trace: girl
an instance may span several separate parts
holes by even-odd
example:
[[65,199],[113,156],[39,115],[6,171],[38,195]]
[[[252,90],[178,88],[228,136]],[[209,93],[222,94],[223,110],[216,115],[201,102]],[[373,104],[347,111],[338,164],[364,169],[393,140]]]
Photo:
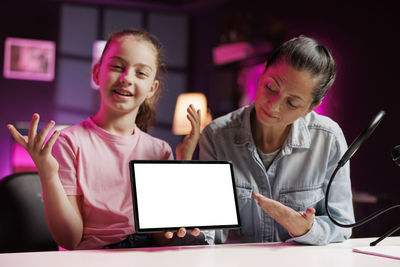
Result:
[[[59,132],[55,131],[45,144],[45,138],[55,123],[51,120],[37,136],[39,114],[33,114],[28,136],[23,136],[11,125],[7,125],[14,139],[26,149],[35,163],[42,183],[48,225],[54,239],[61,246],[68,249],[87,249],[150,246],[165,244],[174,236],[170,231],[164,235],[134,235],[132,203],[128,162],[133,159],[147,159],[160,160],[173,159],[171,148],[166,142],[153,137],[146,133],[149,125],[154,118],[154,107],[160,93],[159,71],[162,66],[160,45],[156,38],[147,32],[136,30],[123,30],[110,36],[107,42],[99,63],[94,66],[93,71],[94,82],[100,87],[101,103],[98,112],[87,120]],[[188,117],[192,126],[192,131],[177,149],[177,159],[191,159],[199,137],[200,120],[199,113],[191,105],[188,109]],[[204,235],[200,235],[199,229],[194,229],[189,237],[204,243]],[[185,237],[186,231],[182,228],[177,233],[177,237]]]
[[[224,242],[228,239],[232,242],[267,242],[293,240],[302,243],[318,245],[342,241],[350,236],[351,230],[338,227],[328,219],[324,205],[325,188],[334,169],[347,148],[346,142],[340,127],[330,119],[312,111],[319,105],[334,81],[336,72],[334,59],[326,48],[311,38],[301,36],[283,43],[266,63],[260,79],[254,103],[215,120],[203,131],[200,141],[200,159],[213,160],[231,160],[234,166],[240,213],[242,218],[240,231],[224,232],[216,231],[215,242]],[[352,223],[354,219],[348,163],[337,174],[329,201],[333,216],[343,223]]]

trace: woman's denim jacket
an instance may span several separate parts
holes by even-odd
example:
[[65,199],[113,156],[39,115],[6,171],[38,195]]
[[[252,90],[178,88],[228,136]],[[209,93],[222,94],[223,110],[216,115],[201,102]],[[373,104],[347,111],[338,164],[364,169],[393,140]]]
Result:
[[[338,162],[347,149],[347,145],[341,129],[335,122],[328,118],[312,112],[294,122],[287,139],[278,155],[267,171],[259,156],[251,133],[250,122],[250,115],[254,108],[253,104],[228,114],[215,120],[206,127],[201,135],[199,156],[201,160],[228,160],[233,163],[235,179],[241,222],[241,230],[221,230],[206,232],[207,242],[212,243],[237,242],[272,242],[293,240],[300,243],[319,245],[335,242],[340,242],[350,237],[351,229],[339,227],[332,223],[327,216],[324,204],[327,184]],[[267,197],[278,201],[298,211],[304,211],[309,207],[316,208],[316,216],[311,229],[304,236],[294,237],[285,229],[277,223],[262,210],[251,196],[253,192],[257,192]],[[329,198],[329,210],[333,217],[345,224],[354,222],[354,218],[348,162],[337,173],[331,186]],[[272,186],[269,182],[269,177],[275,182]]]

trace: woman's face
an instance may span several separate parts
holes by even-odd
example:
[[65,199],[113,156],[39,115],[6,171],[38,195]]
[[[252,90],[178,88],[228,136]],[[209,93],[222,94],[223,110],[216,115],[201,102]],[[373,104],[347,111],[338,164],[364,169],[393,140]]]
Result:
[[157,70],[156,55],[154,48],[150,44],[145,41],[137,40],[135,36],[124,36],[112,41],[109,46],[103,57],[101,64],[94,67],[94,80],[100,87],[100,91],[102,98],[102,105],[106,107],[109,111],[124,113],[137,112],[140,106],[146,98],[150,97],[154,94],[158,87],[158,82],[155,78]]
[[313,78],[308,71],[298,71],[283,60],[271,66],[261,75],[255,99],[255,109],[258,122],[265,126],[278,126],[286,127],[292,123],[300,117],[305,116],[308,112],[312,111],[315,106],[310,106],[313,100],[312,93],[315,87],[317,80],[314,76]]

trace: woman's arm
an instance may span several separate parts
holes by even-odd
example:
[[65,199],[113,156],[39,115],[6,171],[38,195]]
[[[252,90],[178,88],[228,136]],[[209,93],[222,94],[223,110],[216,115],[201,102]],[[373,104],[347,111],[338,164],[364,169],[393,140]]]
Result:
[[29,153],[37,168],[41,180],[46,212],[46,216],[49,229],[53,237],[57,244],[67,249],[75,249],[82,239],[83,227],[83,223],[81,209],[81,197],[75,196],[67,197],[59,178],[58,173],[59,166],[57,161],[51,154],[52,148],[59,135],[58,131],[54,132],[46,143],[45,141],[46,137],[55,124],[54,121],[50,121],[38,135],[37,131],[39,120],[39,115],[34,113],[29,129],[28,136],[22,136],[13,125],[6,125],[15,140]]
[[315,216],[315,208],[309,208],[304,212],[298,212],[289,207],[288,207],[277,201],[268,198],[257,193],[254,193],[253,196],[257,201],[258,205],[272,218],[281,225],[289,232],[295,237],[301,236],[307,233],[311,228],[313,224]]
[[[293,240],[300,243],[322,245],[334,242],[342,242],[350,237],[352,232],[351,228],[343,228],[336,225],[331,221],[327,215],[325,208],[325,197],[315,204],[316,214],[315,219],[312,227],[309,232],[302,236],[293,238]],[[331,215],[339,221],[345,224],[349,224],[354,222],[354,215],[352,197],[350,174],[350,164],[348,161],[336,174],[335,178],[331,186],[329,197],[329,208]],[[342,156],[347,151],[347,145],[342,131],[339,129],[335,136],[333,143],[329,151],[330,155],[328,165],[325,174],[325,184],[326,186],[333,172]]]
[[[280,203],[264,197],[256,193],[254,197],[259,201],[260,207],[286,229],[293,237],[291,240],[304,244],[323,245],[333,242],[341,242],[350,237],[351,233],[351,229],[338,227],[328,218],[325,208],[325,199],[323,198],[311,208],[309,208],[305,211],[298,212]],[[331,215],[342,223],[347,224],[354,222],[354,217],[350,179],[350,175],[349,162],[337,172],[335,179],[332,184],[329,199],[329,206]],[[347,149],[347,146],[343,135],[340,130],[336,135],[334,142],[330,151],[330,157],[327,168],[324,174],[326,185],[337,164]]]

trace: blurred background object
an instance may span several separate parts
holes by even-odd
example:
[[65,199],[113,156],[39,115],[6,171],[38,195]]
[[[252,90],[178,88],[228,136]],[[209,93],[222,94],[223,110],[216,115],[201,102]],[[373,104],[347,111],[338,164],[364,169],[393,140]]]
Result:
[[10,175],[0,180],[0,213],[1,217],[0,222],[0,253],[21,252],[58,250],[58,246],[53,239],[49,231],[46,221],[45,208],[44,204],[41,184],[39,176],[36,172],[19,172]]

